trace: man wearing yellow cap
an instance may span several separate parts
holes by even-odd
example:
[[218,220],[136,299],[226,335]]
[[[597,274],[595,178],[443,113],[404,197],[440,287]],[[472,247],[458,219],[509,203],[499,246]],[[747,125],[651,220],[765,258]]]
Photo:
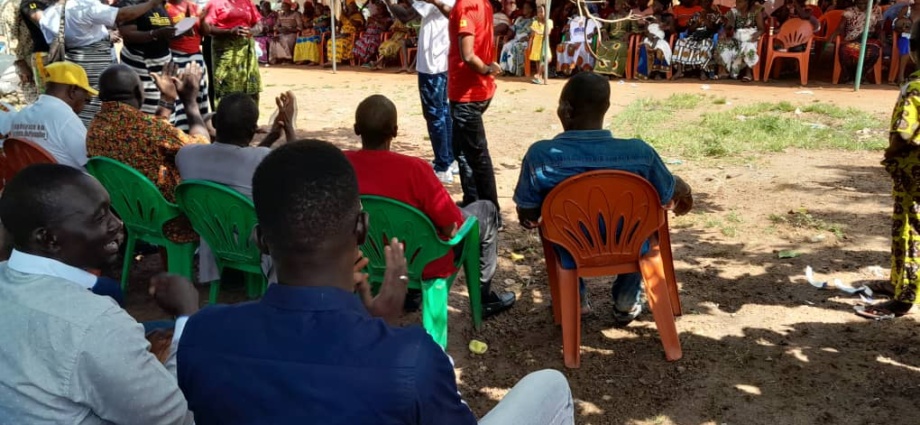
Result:
[[86,128],[78,116],[87,102],[98,94],[90,85],[86,72],[82,67],[72,62],[63,61],[44,66],[42,79],[45,83],[45,94],[40,95],[35,103],[22,110],[12,118],[10,137],[34,142],[51,153],[58,163],[81,169],[87,161],[86,144]]

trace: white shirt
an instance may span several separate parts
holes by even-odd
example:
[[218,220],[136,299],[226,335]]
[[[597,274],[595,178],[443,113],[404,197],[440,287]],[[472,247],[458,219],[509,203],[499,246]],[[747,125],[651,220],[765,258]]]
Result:
[[18,113],[15,107],[5,102],[0,102],[0,137],[5,138],[9,135],[12,118]]
[[[417,72],[427,74],[439,74],[448,71],[448,55],[450,44],[448,29],[448,18],[444,16],[438,8],[433,5],[420,0],[415,0],[412,5],[422,18],[418,37]],[[441,0],[446,5],[452,8],[456,0]]]
[[42,94],[36,102],[17,113],[10,121],[9,137],[34,142],[46,150],[56,159],[58,163],[82,169],[87,162],[86,138],[87,130],[85,126],[71,107],[58,98]]
[[569,20],[569,35],[566,41],[568,43],[581,43],[585,41],[586,34],[591,34],[596,31],[596,25],[594,20],[589,20],[581,16],[575,16]]
[[0,311],[4,312],[0,325],[0,358],[5,359],[0,374],[0,422],[14,424],[75,424],[79,425],[124,424],[165,425],[193,423],[193,417],[175,379],[175,351],[186,321],[177,320],[170,356],[164,366],[148,351],[150,344],[144,337],[143,328],[110,298],[93,294],[85,288],[92,275],[52,259],[26,254],[14,250],[8,262],[0,263]]
[[[118,9],[104,4],[96,0],[70,0],[66,1],[65,42],[66,48],[73,48],[84,47],[109,37],[108,28],[115,28]],[[58,4],[46,9],[40,21],[41,30],[49,46],[57,36],[60,24],[60,18],[61,6]]]

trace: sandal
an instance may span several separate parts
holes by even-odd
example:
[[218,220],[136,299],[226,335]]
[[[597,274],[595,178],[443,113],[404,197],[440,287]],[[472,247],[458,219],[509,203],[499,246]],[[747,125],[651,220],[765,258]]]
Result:
[[748,83],[753,81],[753,79],[749,76],[746,75],[741,78],[741,82]]
[[539,79],[535,78],[534,78],[530,81],[534,84],[538,85],[542,85],[543,83],[543,81]]
[[913,305],[908,304],[908,307],[906,311],[898,311],[891,308],[894,304],[902,304],[897,301],[889,301],[882,303],[865,306],[855,306],[854,308],[858,316],[869,319],[873,319],[879,321],[886,320],[890,320],[907,315]]

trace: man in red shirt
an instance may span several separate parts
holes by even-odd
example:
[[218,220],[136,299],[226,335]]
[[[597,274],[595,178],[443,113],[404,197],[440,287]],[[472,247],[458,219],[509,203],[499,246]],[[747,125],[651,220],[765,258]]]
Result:
[[[430,219],[444,239],[452,237],[463,223],[465,216],[474,216],[479,220],[481,252],[480,262],[483,317],[488,317],[510,308],[515,303],[515,294],[511,292],[494,293],[491,289],[491,282],[497,266],[497,239],[499,220],[498,208],[490,201],[474,201],[461,209],[453,201],[445,188],[431,171],[431,166],[424,160],[389,151],[391,142],[397,135],[397,113],[395,105],[383,95],[373,95],[360,103],[356,112],[355,133],[362,138],[362,150],[344,152],[352,164],[358,177],[359,192],[363,195],[383,196],[408,204],[418,209]],[[453,263],[454,253],[453,252],[430,264],[423,273],[423,278],[446,277],[452,275],[455,270]]]
[[502,72],[500,66],[491,59],[495,57],[493,26],[493,10],[488,0],[457,0],[449,15],[449,34],[451,42],[448,58],[448,97],[450,101],[452,121],[452,140],[454,155],[458,162],[463,193],[462,206],[478,200],[492,201],[498,209],[498,199],[494,171],[483,124],[482,115],[487,110],[495,91],[494,77]]

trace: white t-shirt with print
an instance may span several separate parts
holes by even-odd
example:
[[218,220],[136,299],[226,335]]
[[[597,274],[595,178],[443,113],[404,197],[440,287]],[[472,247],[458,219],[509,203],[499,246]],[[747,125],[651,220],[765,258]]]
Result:
[[[448,31],[448,20],[436,6],[420,0],[415,0],[412,5],[422,18],[418,37],[417,72],[427,74],[439,74],[448,71],[448,54],[450,46],[450,41]],[[445,5],[453,7],[455,0],[441,0]]]
[[11,120],[9,137],[33,142],[45,149],[61,164],[82,169],[88,160],[86,146],[86,137],[87,129],[72,108],[60,99],[47,95],[41,95],[35,103],[21,110]]

